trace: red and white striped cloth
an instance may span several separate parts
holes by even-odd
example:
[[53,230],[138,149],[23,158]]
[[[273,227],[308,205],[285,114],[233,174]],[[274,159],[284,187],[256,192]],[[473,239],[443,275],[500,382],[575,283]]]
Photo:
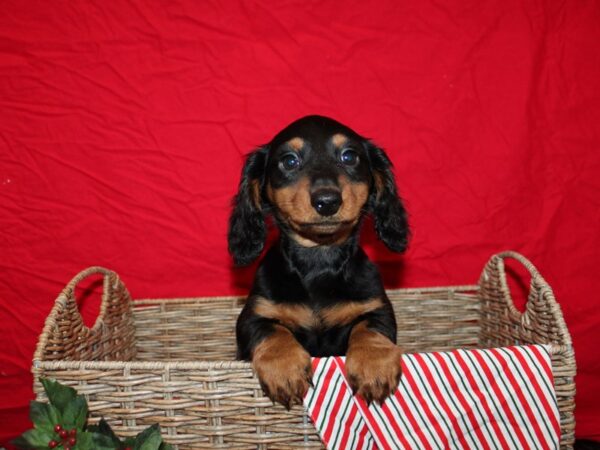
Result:
[[359,397],[354,397],[345,377],[345,357],[313,358],[314,380],[315,389],[310,389],[303,402],[323,441],[329,450],[380,449],[559,449],[560,431],[559,415],[555,395],[548,347],[538,345],[479,350],[462,350],[404,355],[402,359],[402,378],[397,392],[381,405],[368,405]]

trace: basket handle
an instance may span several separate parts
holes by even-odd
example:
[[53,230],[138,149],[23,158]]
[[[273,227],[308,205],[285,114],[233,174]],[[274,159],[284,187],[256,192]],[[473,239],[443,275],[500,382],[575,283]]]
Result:
[[[83,319],[77,303],[75,292],[78,285],[87,278],[99,274],[103,275],[103,284],[101,301],[99,314],[93,326],[87,328],[94,329],[100,326],[109,312],[109,304],[111,295],[113,295],[113,290],[119,288],[120,279],[116,273],[103,267],[95,266],[86,269],[77,274],[65,287],[56,301],[59,302],[63,298],[68,311],[73,315],[70,319],[83,322]],[[127,301],[131,299],[127,295],[123,300]]]
[[[489,304],[486,308],[491,316],[485,320],[486,324],[484,328],[490,327],[496,331],[486,331],[492,334],[498,334],[497,327],[501,327],[510,323],[517,328],[513,331],[520,335],[518,341],[533,343],[551,343],[557,345],[571,345],[571,339],[559,305],[556,300],[552,289],[533,264],[525,256],[513,251],[505,251],[491,257],[482,274],[480,281],[480,294],[483,301]],[[515,306],[508,286],[505,265],[505,260],[510,258],[517,260],[527,269],[531,276],[527,301],[524,312],[519,311]]]
[[[94,266],[86,269],[77,274],[65,287],[56,299],[54,306],[47,319],[37,345],[34,360],[62,360],[83,359],[104,360],[122,357],[120,350],[131,347],[134,339],[133,314],[132,301],[128,291],[116,273],[103,267]],[[78,306],[75,294],[76,287],[85,279],[96,274],[103,274],[103,288],[99,315],[91,328],[85,325]],[[113,341],[121,343],[118,351],[99,348],[99,343]]]
[[530,307],[532,295],[540,291],[551,290],[550,286],[546,282],[532,262],[520,253],[513,251],[504,251],[492,257],[491,261],[496,267],[498,278],[499,286],[508,307],[513,315],[521,316],[525,313],[520,311],[516,308],[508,283],[505,262],[506,259],[514,259],[523,265],[529,273],[531,277],[527,301],[525,305],[525,312]]

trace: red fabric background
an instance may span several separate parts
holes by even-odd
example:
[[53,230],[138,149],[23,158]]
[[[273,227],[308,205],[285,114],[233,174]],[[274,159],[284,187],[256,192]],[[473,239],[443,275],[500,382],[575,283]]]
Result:
[[363,2],[332,1],[240,2],[28,1],[2,1],[0,31],[0,442],[27,428],[26,402],[32,397],[29,367],[36,340],[57,294],[69,279],[85,266],[102,265],[118,271],[134,297],[209,295],[245,292],[253,270],[233,271],[226,249],[226,223],[244,155],[294,119],[311,112],[333,116],[385,147],[395,164],[398,183],[410,213],[414,234],[410,251],[403,257],[387,253],[366,229],[369,252],[382,265],[388,287],[475,283],[488,256],[510,247],[530,257],[554,288],[574,339],[578,365],[577,435],[600,439],[598,332],[600,160],[600,57],[600,4],[596,1],[473,1]]

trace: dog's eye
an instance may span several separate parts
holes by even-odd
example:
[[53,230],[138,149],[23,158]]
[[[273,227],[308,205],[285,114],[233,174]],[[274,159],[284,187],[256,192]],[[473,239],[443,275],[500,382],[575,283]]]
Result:
[[351,149],[346,149],[342,151],[340,155],[340,159],[343,164],[347,166],[354,167],[358,164],[359,160],[359,156],[357,152]]
[[300,166],[300,160],[299,158],[296,154],[290,153],[283,156],[280,162],[280,166],[283,170],[290,171],[298,169]]

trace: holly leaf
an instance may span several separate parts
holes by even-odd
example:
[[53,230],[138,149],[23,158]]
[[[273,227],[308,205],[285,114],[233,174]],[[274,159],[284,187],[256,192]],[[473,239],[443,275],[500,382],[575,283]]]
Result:
[[122,444],[120,439],[116,435],[113,431],[108,423],[102,418],[97,426],[95,425],[88,427],[88,431],[105,436],[107,438],[112,442],[115,448],[120,448]]
[[41,378],[40,380],[51,404],[53,404],[59,411],[62,414],[69,403],[77,397],[75,389],[61,384],[55,381],[49,379]]
[[126,447],[132,448],[135,444],[135,437],[127,437],[129,438],[125,438],[125,439],[121,445],[120,449],[121,448],[128,448]]
[[63,428],[82,430],[86,422],[88,413],[88,408],[86,400],[82,395],[78,395],[65,406],[62,416],[63,420]]
[[36,450],[40,449],[47,449],[49,442],[53,439],[53,435],[42,429],[30,429],[17,438],[10,442],[17,447],[21,449],[32,449]]
[[121,445],[119,441],[119,443],[115,443],[107,436],[100,434],[95,433],[93,436],[93,447],[89,447],[95,450],[118,450]]
[[22,435],[10,441],[11,444],[15,447],[19,449],[29,449],[34,448],[36,447],[31,447],[27,440],[26,440]]
[[120,448],[125,448],[129,447],[133,449],[136,439],[135,437],[127,437],[122,443]]
[[61,416],[57,408],[50,404],[36,401],[30,401],[30,412],[29,416],[36,429],[40,429],[52,433],[55,425],[60,424],[61,422]]
[[110,438],[102,434],[94,432],[81,432],[77,434],[77,442],[76,447],[85,450],[89,449],[98,450],[114,450],[119,447],[114,445]]
[[162,438],[160,432],[160,428],[158,424],[154,424],[137,435],[135,439],[133,450],[159,450],[160,446],[162,442]]
[[88,449],[95,448],[94,446],[93,437],[93,433],[87,432],[79,432],[76,437],[77,441],[76,446],[78,448],[84,449]]

